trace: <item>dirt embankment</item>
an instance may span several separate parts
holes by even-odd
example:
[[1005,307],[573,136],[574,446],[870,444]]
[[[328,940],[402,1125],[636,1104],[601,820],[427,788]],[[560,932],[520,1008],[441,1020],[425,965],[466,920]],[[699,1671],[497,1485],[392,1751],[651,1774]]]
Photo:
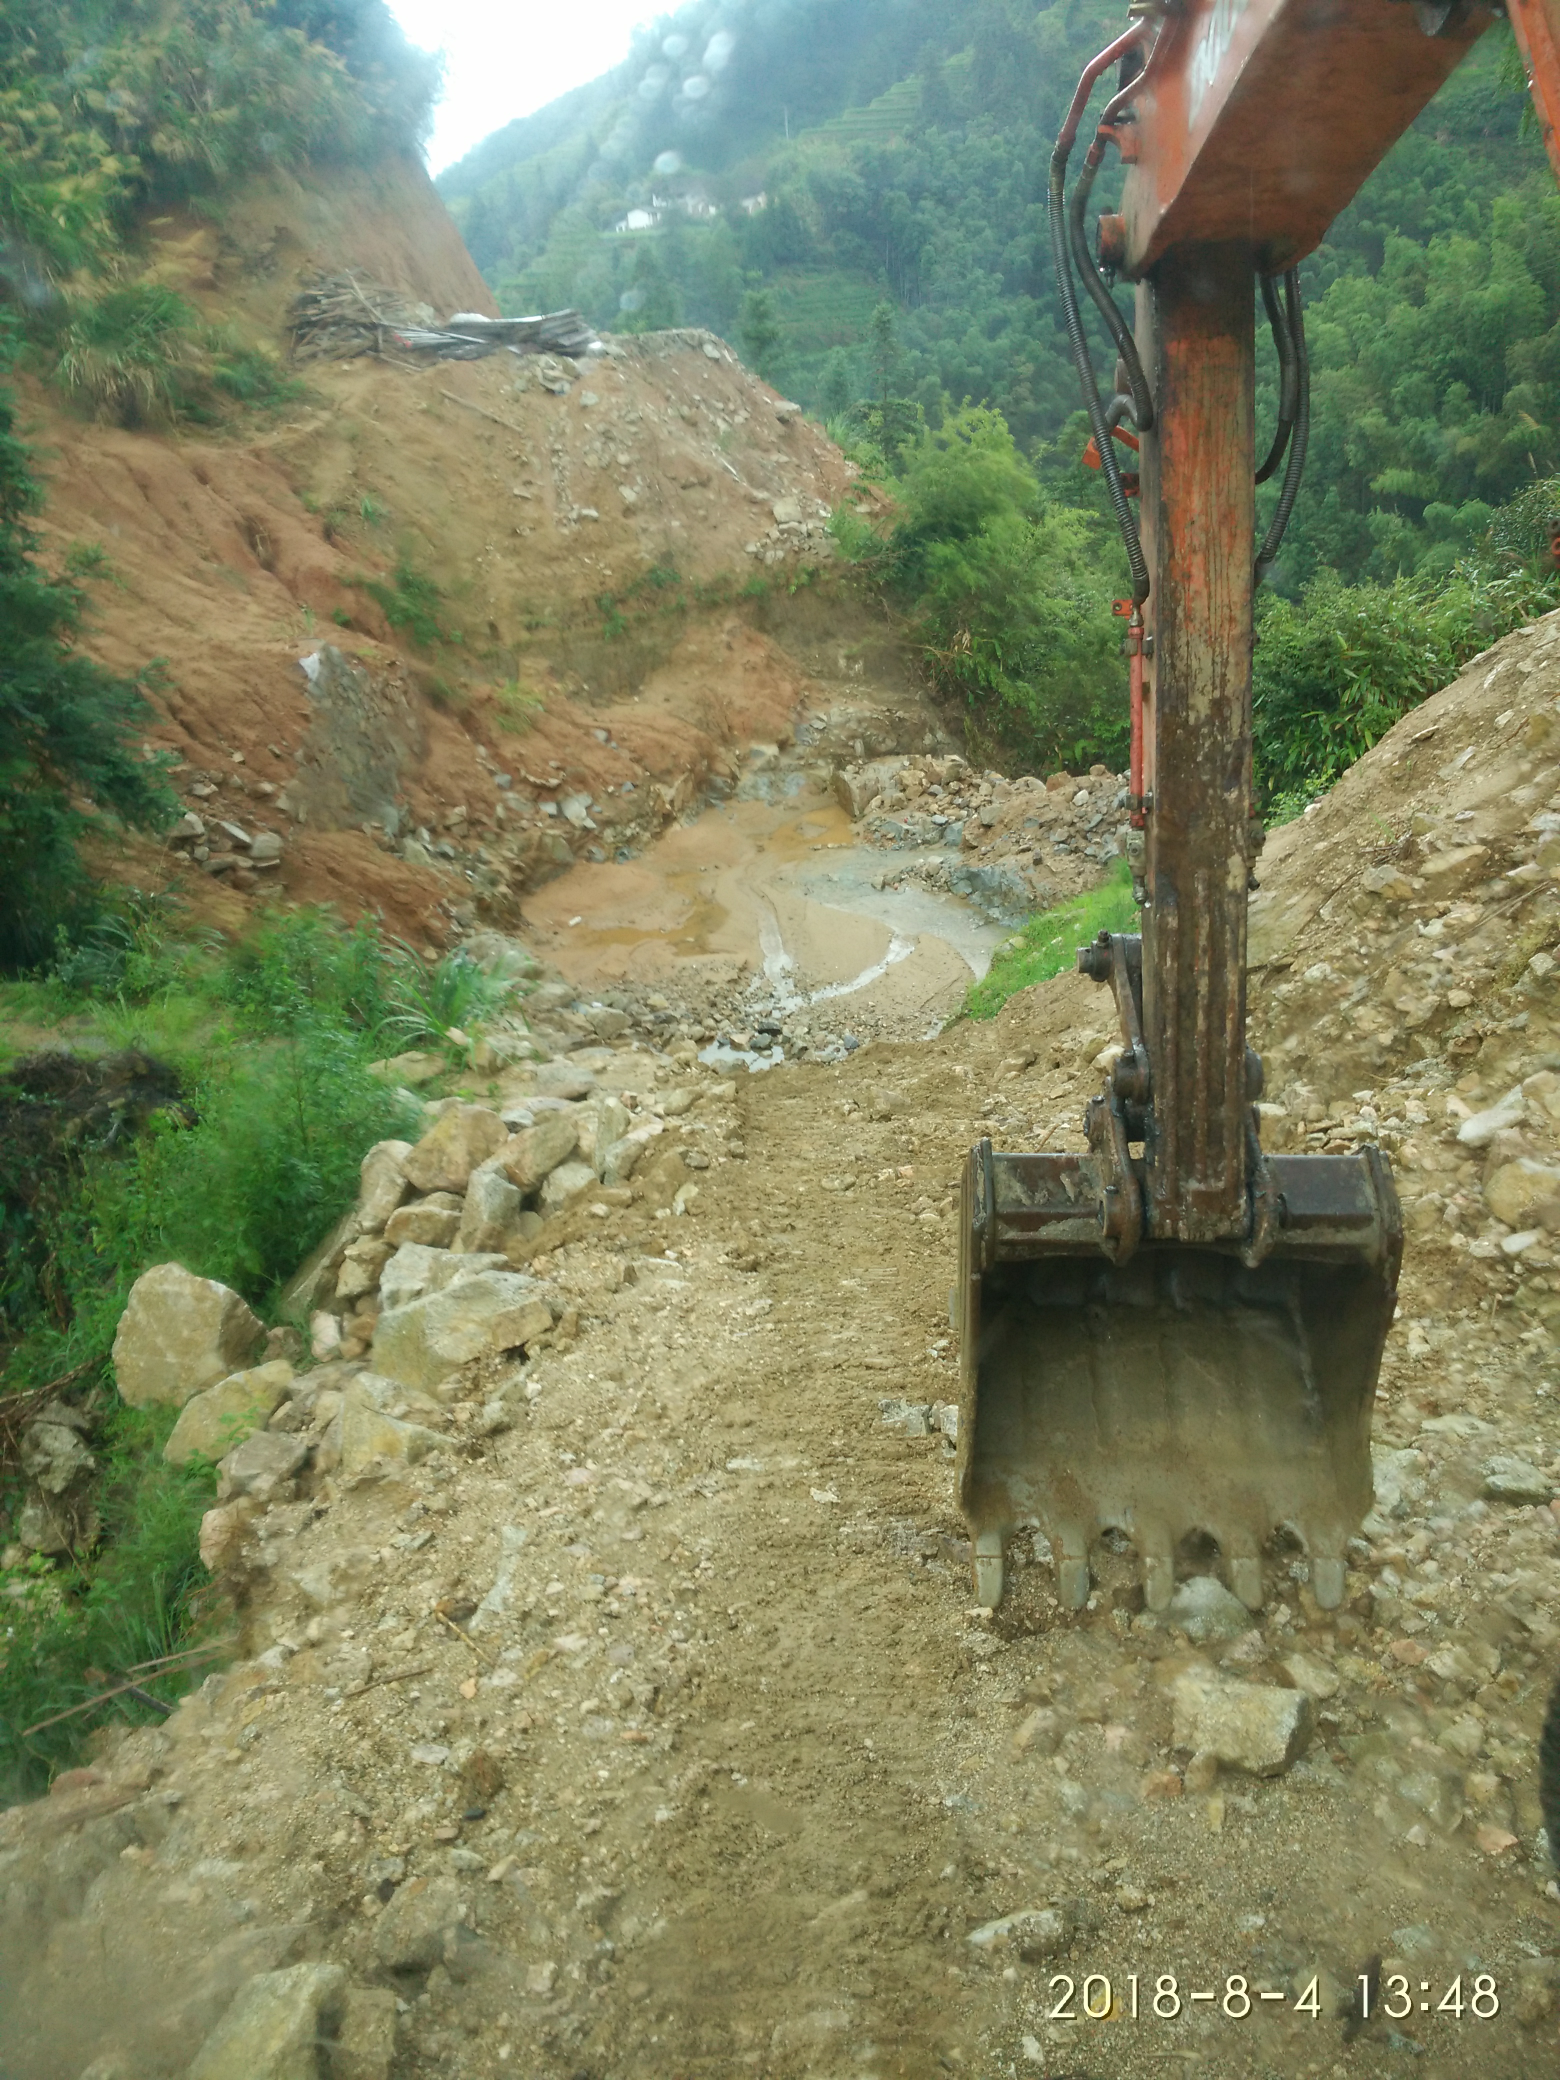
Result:
[[[522,1252],[558,1312],[525,1364],[459,1372],[406,1414],[438,1438],[419,1462],[320,1471],[256,1518],[237,1573],[244,1657],[157,1730],[102,1744],[101,1776],[4,1820],[3,2061],[24,2080],[182,2072],[241,1984],[299,1959],[339,1970],[315,2001],[340,2071],[366,2075],[830,2076],[1193,2071],[1212,2080],[1417,2072],[1432,2080],[1551,2074],[1560,2026],[1560,1911],[1535,1797],[1534,1738],[1560,1643],[1560,1377],[1553,1364],[1557,1022],[1560,622],[1514,636],[1398,729],[1322,806],[1273,840],[1255,910],[1253,996],[1270,1070],[1268,1140],[1329,1148],[1372,1137],[1390,1148],[1412,1232],[1376,1415],[1377,1491],[1338,1612],[1321,1612],[1291,1554],[1270,1552],[1258,1617],[1207,1585],[1163,1621],[1144,1610],[1133,1556],[1101,1544],[1088,1608],[1060,1612],[1042,1556],[1017,1545],[1011,1593],[993,1622],[973,1612],[946,1430],[956,1365],[944,1304],[955,1261],[954,1179],[971,1140],[1073,1146],[1111,1020],[1104,992],[1070,976],[1013,1000],[993,1025],[727,1081],[678,1050],[598,1050],[538,1068],[528,1116],[609,1102],[660,1130],[639,1190],[584,1183]],[[1265,1777],[1178,1747],[1174,1685],[1196,1672],[1305,1700],[1301,1757]],[[1375,1957],[1394,2008],[1355,2034],[1341,2012]]]
[[[161,720],[150,741],[179,755],[178,785],[192,815],[175,863],[203,911],[234,923],[266,892],[378,909],[396,928],[437,944],[477,921],[514,922],[519,894],[572,861],[636,849],[707,792],[734,784],[751,742],[786,742],[798,711],[919,710],[892,643],[848,606],[822,614],[787,599],[795,571],[827,563],[826,515],[851,489],[839,452],[711,335],[672,333],[613,342],[583,361],[502,354],[478,363],[306,362],[302,397],[217,431],[133,431],[83,423],[35,385],[25,400],[49,488],[42,537],[59,558],[99,551],[90,646],[117,669],[162,660]],[[317,272],[353,268],[440,312],[491,308],[485,288],[420,170],[393,161],[376,176],[246,194],[219,225],[172,213],[145,226],[148,271],[183,292],[205,319],[282,350],[291,298]],[[166,870],[152,851],[132,846],[126,871],[147,880]]]

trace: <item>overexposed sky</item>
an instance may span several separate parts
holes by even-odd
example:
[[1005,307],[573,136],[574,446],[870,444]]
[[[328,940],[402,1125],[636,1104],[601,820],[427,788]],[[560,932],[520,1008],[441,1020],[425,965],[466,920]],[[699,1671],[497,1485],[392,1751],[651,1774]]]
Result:
[[391,10],[410,39],[421,48],[444,51],[446,61],[445,93],[428,147],[429,170],[437,174],[492,132],[610,69],[627,55],[633,28],[671,10],[667,0],[592,0],[584,7],[565,0],[388,0]]

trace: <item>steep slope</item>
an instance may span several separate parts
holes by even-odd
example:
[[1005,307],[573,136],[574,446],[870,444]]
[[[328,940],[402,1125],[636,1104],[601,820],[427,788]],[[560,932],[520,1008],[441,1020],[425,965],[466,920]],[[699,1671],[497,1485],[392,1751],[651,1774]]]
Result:
[[[783,624],[793,572],[827,560],[822,522],[851,481],[838,453],[709,335],[669,334],[613,345],[585,363],[509,356],[415,368],[388,359],[305,364],[306,393],[271,417],[216,432],[109,429],[64,413],[37,387],[27,399],[49,486],[42,532],[59,554],[101,554],[92,646],[117,668],[163,659],[162,726],[152,738],[184,761],[177,780],[194,817],[182,846],[207,873],[184,880],[219,917],[272,885],[294,898],[363,903],[434,944],[477,917],[513,918],[513,896],[582,851],[639,844],[724,771],[729,782],[748,739],[784,737],[803,697],[827,707],[830,696],[755,623]],[[492,305],[421,170],[395,159],[378,173],[244,193],[218,224],[170,212],[149,226],[151,273],[248,335],[279,344],[300,282],[350,268],[440,312]],[[124,870],[145,880],[166,870],[143,847]],[[708,648],[717,630],[719,656],[742,667],[722,688]],[[899,702],[906,692],[889,646],[875,642]]]

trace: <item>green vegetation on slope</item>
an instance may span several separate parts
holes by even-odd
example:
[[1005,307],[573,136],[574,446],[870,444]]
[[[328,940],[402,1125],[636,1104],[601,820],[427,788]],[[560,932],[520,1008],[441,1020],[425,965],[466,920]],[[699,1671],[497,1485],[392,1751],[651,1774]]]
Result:
[[[138,899],[96,926],[46,979],[0,984],[0,1043],[11,1021],[79,1029],[86,1053],[108,1044],[142,1050],[180,1092],[137,1133],[122,1133],[117,1115],[95,1137],[46,1123],[19,1134],[17,1071],[0,1069],[0,1114],[12,1123],[0,1144],[0,1448],[6,1443],[5,1398],[57,1381],[96,1412],[94,1506],[103,1520],[99,1539],[56,1565],[29,1558],[0,1567],[0,1800],[40,1789],[108,1711],[139,1720],[150,1709],[128,1697],[27,1738],[23,1730],[102,1691],[100,1676],[170,1651],[211,1613],[195,1546],[199,1512],[211,1499],[208,1474],[170,1469],[159,1456],[170,1417],[123,1410],[113,1390],[107,1354],[131,1284],[151,1264],[172,1260],[236,1288],[266,1318],[302,1256],[355,1200],[362,1155],[375,1141],[416,1127],[403,1099],[367,1071],[371,1059],[484,1016],[500,988],[460,954],[429,967],[366,924],[348,931],[318,912],[276,917],[232,949],[191,938],[165,904]],[[0,1451],[0,1517],[10,1518],[23,1493],[17,1467]],[[153,1694],[174,1697],[190,1676],[161,1677]]]
[[1103,931],[1118,933],[1134,931],[1139,921],[1126,861],[1118,861],[1105,882],[1050,910],[1035,915],[995,953],[987,975],[969,986],[964,1007],[965,1015],[980,1021],[994,1017],[1013,994],[1074,968],[1077,950]]
[[108,673],[78,650],[85,595],[68,574],[50,574],[37,560],[38,541],[27,519],[41,502],[28,450],[15,436],[11,393],[0,384],[0,972],[35,963],[51,951],[57,934],[78,923],[91,902],[91,883],[77,848],[85,833],[108,818],[145,829],[170,822],[179,808],[157,762],[142,757],[138,738],[150,714],[145,678],[127,679]]

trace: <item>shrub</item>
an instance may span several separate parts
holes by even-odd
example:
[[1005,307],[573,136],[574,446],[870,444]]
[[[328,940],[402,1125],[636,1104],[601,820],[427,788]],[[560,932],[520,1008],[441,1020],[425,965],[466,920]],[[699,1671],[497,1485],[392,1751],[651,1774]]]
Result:
[[443,644],[459,644],[462,639],[459,630],[446,627],[441,618],[444,601],[443,590],[433,578],[418,570],[404,552],[398,559],[390,583],[380,579],[358,578],[354,582],[379,604],[391,626],[404,631],[414,643],[426,649]]
[[1459,562],[1444,580],[1400,577],[1391,584],[1345,585],[1335,572],[1321,571],[1295,602],[1264,593],[1258,596],[1253,681],[1253,746],[1258,785],[1272,821],[1284,821],[1332,783],[1414,706],[1457,676],[1469,659],[1513,629],[1560,603],[1560,578],[1532,562],[1517,563],[1500,545],[1503,530],[1521,540],[1532,523],[1521,512],[1494,526],[1480,556]]
[[[39,1562],[0,1572],[0,1804],[39,1794],[55,1771],[75,1760],[83,1735],[115,1714],[138,1722],[151,1715],[145,1703],[128,1695],[92,1711],[56,1718],[104,1691],[121,1672],[170,1655],[187,1642],[208,1577],[198,1554],[199,1516],[211,1499],[211,1472],[198,1467],[174,1470],[160,1456],[172,1416],[116,1408],[93,1444],[101,1468],[95,1496],[103,1528],[98,1557],[80,1556],[63,1572]],[[207,1671],[200,1667],[140,1673],[137,1686],[169,1704]],[[28,1729],[51,1717],[56,1722],[33,1733]]]
[[999,412],[967,405],[935,430],[922,425],[885,486],[895,505],[887,532],[871,528],[847,506],[830,523],[844,554],[906,609],[930,679],[939,692],[958,705],[976,756],[1000,751],[1035,770],[1051,763],[1119,765],[1126,747],[1127,709],[1120,634],[1110,614],[1111,579],[1093,519],[1045,497]]
[[74,305],[62,334],[55,377],[72,398],[126,428],[172,419],[188,409],[205,372],[194,332],[195,312],[176,292],[153,282],[116,287]]
[[69,577],[52,577],[36,562],[37,540],[26,518],[41,503],[26,447],[14,437],[11,394],[0,386],[0,973],[39,964],[53,950],[59,931],[80,925],[91,914],[94,886],[77,849],[83,836],[108,818],[151,830],[171,821],[179,809],[158,762],[140,756],[135,738],[150,718],[146,674],[132,680],[107,672],[76,648],[85,595]]

